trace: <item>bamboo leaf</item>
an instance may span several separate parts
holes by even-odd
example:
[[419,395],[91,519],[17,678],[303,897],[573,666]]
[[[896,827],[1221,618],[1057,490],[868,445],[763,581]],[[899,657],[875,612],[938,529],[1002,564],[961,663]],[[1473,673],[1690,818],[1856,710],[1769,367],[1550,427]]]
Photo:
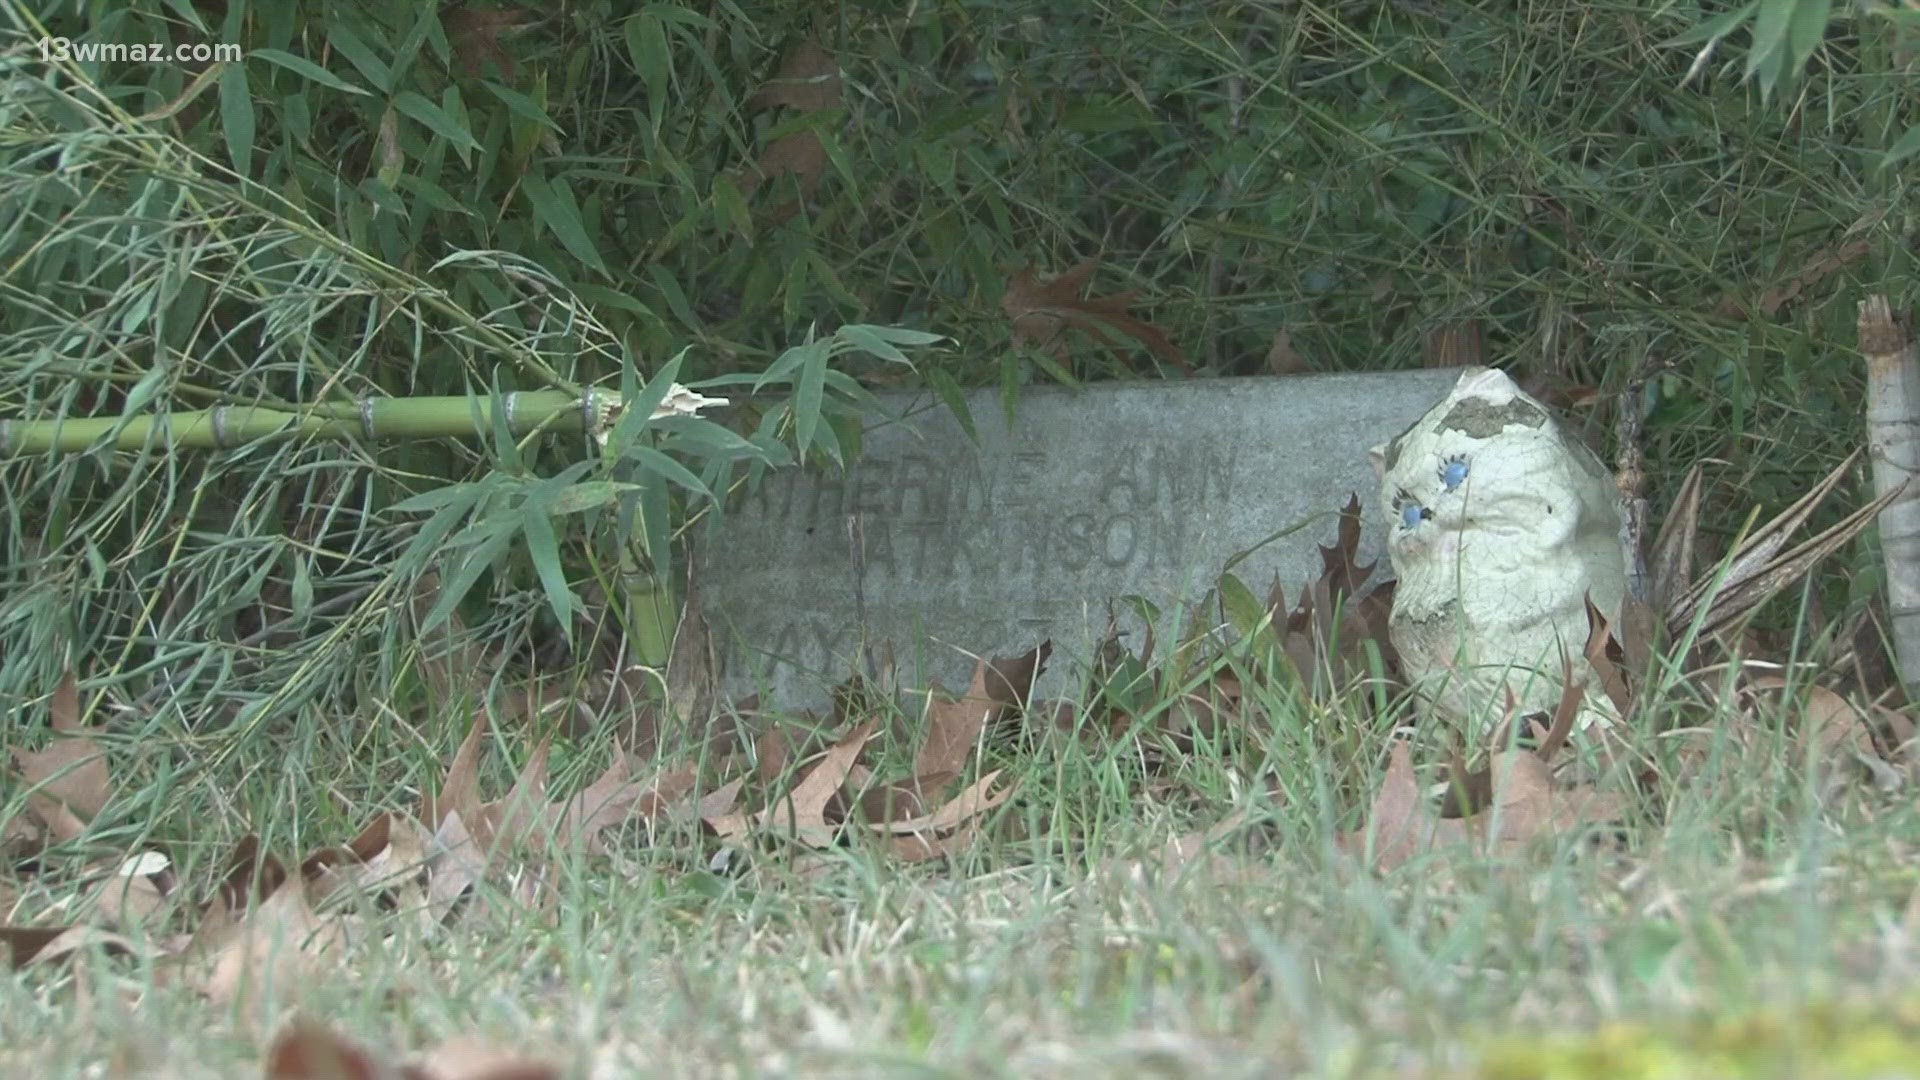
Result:
[[1879,164],[1882,169],[1902,162],[1920,152],[1920,124],[1908,129],[1886,153]]
[[580,513],[603,506],[613,501],[625,492],[638,490],[641,485],[631,483],[603,480],[595,480],[572,484],[561,491],[553,500],[550,511],[553,516],[563,516]]
[[516,516],[480,523],[463,535],[461,541],[477,541],[476,550],[469,556],[456,560],[456,569],[446,581],[437,602],[423,621],[420,631],[425,632],[436,628],[446,620],[482,574],[491,568],[506,551],[514,538],[521,530],[522,517]]
[[926,374],[927,381],[952,412],[970,441],[978,444],[979,436],[963,392],[956,381],[946,372],[938,368],[929,368]]
[[570,189],[564,180],[551,181],[530,173],[523,180],[522,186],[531,201],[536,217],[560,242],[569,253],[602,274],[608,273],[606,267],[584,224]]
[[629,452],[629,456],[643,469],[665,478],[698,495],[710,498],[712,493],[697,476],[671,457],[651,447],[635,446]]
[[336,22],[328,28],[327,35],[329,44],[344,57],[383,94],[391,94],[394,85],[392,68],[377,56],[363,40],[343,23]]
[[302,57],[276,49],[253,49],[248,55],[250,59],[259,59],[293,72],[309,80],[350,94],[368,96],[368,91],[345,81],[326,69]]
[[220,77],[220,103],[224,133],[234,170],[242,176],[250,176],[256,129],[256,121],[251,92],[244,66],[236,63],[227,65]]
[[849,325],[841,328],[836,335],[852,347],[882,359],[912,368],[914,364],[896,345],[877,334],[873,333],[873,328],[861,325]]
[[623,29],[626,46],[635,70],[645,82],[649,93],[657,97],[666,94],[670,88],[672,69],[671,56],[664,27],[658,18],[650,12],[644,11],[627,20]]
[[796,443],[804,461],[806,449],[811,446],[821,415],[829,352],[825,344],[817,342],[807,347],[809,351],[801,367],[792,406],[795,420]]
[[560,561],[557,536],[544,506],[529,503],[522,515],[528,553],[547,599],[563,632],[570,632],[574,599],[569,589]]
[[121,417],[130,417],[142,413],[168,379],[167,365],[158,363],[143,374],[139,381],[127,392],[121,411]]
[[543,126],[558,134],[562,129],[539,104],[526,94],[492,80],[487,80],[482,84],[514,114]]
[[1751,0],[1747,4],[1700,23],[1664,43],[1671,47],[1702,44],[1724,38],[1752,19],[1757,9],[1761,6],[1759,0]]
[[901,345],[914,346],[928,346],[950,340],[950,336],[902,327],[870,324],[854,324],[842,328],[842,332],[849,330],[859,330],[886,341]]
[[394,97],[393,104],[398,111],[422,124],[441,137],[466,150],[477,151],[482,149],[464,125],[440,106],[415,91],[403,91]]

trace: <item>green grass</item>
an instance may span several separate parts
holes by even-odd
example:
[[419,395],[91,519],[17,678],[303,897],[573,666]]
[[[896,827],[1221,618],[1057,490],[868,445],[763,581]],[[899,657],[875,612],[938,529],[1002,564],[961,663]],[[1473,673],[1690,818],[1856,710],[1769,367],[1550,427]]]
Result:
[[[1660,789],[1618,835],[1570,837],[1508,860],[1442,852],[1380,877],[1332,848],[1332,837],[1357,823],[1343,780],[1367,785],[1387,732],[1360,725],[1352,759],[1337,759],[1282,722],[1228,749],[1201,747],[1146,777],[1132,748],[1032,750],[1005,756],[1023,787],[979,845],[947,865],[901,867],[862,849],[749,852],[724,876],[704,869],[715,847],[688,824],[623,835],[607,858],[568,860],[551,917],[536,917],[499,896],[474,897],[450,926],[426,935],[412,914],[360,910],[342,962],[241,1008],[208,1006],[184,986],[156,986],[151,962],[96,957],[15,972],[0,983],[8,1072],[20,1075],[253,1075],[276,1024],[298,1013],[380,1046],[416,1048],[473,1036],[546,1051],[588,1075],[1077,1075],[1096,1070],[1176,1076],[1670,1075],[1625,1071],[1623,1053],[1562,1041],[1610,1024],[1636,1047],[1663,1033],[1683,1061],[1729,1040],[1722,1028],[1746,1016],[1781,1046],[1774,1065],[1732,1075],[1839,1075],[1852,1036],[1821,1041],[1819,1022],[1913,1050],[1901,1075],[1920,1075],[1920,1044],[1901,1022],[1823,1009],[1907,1003],[1919,927],[1911,797],[1846,783],[1820,796],[1789,752],[1724,756],[1724,767]],[[110,751],[122,789],[85,844],[95,856],[126,851],[151,830],[198,896],[241,834],[255,831],[286,856],[345,840],[377,809],[408,809],[438,782],[458,721],[437,722],[437,736],[348,718],[251,740],[225,757],[155,726]],[[83,854],[55,849],[30,879],[12,922],[54,920]],[[1164,847],[1241,809],[1251,816],[1208,860],[1167,863]],[[604,745],[566,754],[554,790],[564,795],[599,770]],[[519,763],[531,739],[511,732],[494,749]],[[1267,795],[1267,777],[1314,800],[1284,804]],[[1574,1072],[1496,1072],[1543,1058]],[[511,780],[501,759],[485,779],[497,795]],[[1822,1067],[1789,1069],[1799,1043]],[[1618,1071],[1581,1073],[1590,1057]],[[163,930],[191,926],[184,909]]]

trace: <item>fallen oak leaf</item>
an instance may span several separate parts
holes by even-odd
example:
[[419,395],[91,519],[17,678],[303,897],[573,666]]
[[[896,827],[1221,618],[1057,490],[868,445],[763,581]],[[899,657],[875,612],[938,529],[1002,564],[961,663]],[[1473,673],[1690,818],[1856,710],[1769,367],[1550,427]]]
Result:
[[1003,770],[992,770],[932,813],[903,820],[872,823],[869,827],[878,832],[898,835],[943,832],[959,826],[1004,803],[1016,790],[1018,784],[1011,784],[997,791],[992,789]]
[[469,831],[459,811],[449,811],[432,834],[433,849],[429,855],[427,885],[428,912],[434,924],[443,924],[471,889],[488,874],[489,861],[480,842]]
[[335,896],[348,892],[372,892],[391,881],[392,871],[383,857],[392,851],[395,827],[391,813],[379,813],[346,845],[323,848],[310,854],[300,864],[300,877],[310,885],[315,905],[323,906]]
[[[837,60],[816,41],[807,38],[785,58],[776,76],[748,97],[747,108],[756,110],[783,106],[803,115],[835,109],[841,105],[843,81]],[[801,200],[810,199],[818,189],[830,159],[823,141],[814,129],[804,128],[787,133],[767,145],[752,165],[735,174],[732,179],[742,198],[751,198],[764,183],[789,174],[796,178]],[[797,214],[799,204],[790,202],[769,210],[767,216],[777,224]]]
[[742,841],[752,830],[752,815],[735,809],[740,794],[744,787],[746,777],[738,777],[705,795],[700,801],[698,812],[703,823],[724,841],[736,843]]
[[457,811],[467,818],[478,820],[482,815],[479,781],[479,763],[481,744],[490,725],[486,714],[483,710],[475,719],[467,735],[457,749],[438,791],[422,798],[419,820],[431,831],[437,831],[449,813]]
[[958,774],[972,754],[975,746],[988,725],[999,717],[1002,707],[989,696],[987,681],[988,662],[980,658],[976,663],[970,686],[959,700],[940,700],[937,681],[929,692],[925,724],[925,737],[914,763],[914,774],[920,776],[942,773]]
[[1802,724],[1799,734],[1799,747],[1803,753],[1810,751],[1821,763],[1852,762],[1862,757],[1877,758],[1868,717],[1841,695],[1825,687],[1811,684],[1796,685],[1776,674],[1755,677],[1741,693],[1756,707],[1762,694],[1770,694],[1783,703],[1793,689],[1803,690],[1805,697],[1797,703]]
[[15,747],[11,754],[28,791],[28,809],[57,841],[66,842],[77,838],[111,799],[112,778],[102,745],[93,737],[98,729],[81,724],[76,676],[69,671],[55,690],[49,707],[53,737],[44,749],[36,751]]
[[170,861],[159,851],[145,851],[124,860],[88,890],[87,896],[97,917],[123,926],[143,923],[163,909],[174,886],[175,877]]
[[383,1060],[367,1048],[323,1026],[296,1019],[277,1033],[268,1049],[263,1071],[265,1080],[400,1080],[404,1076],[399,1067]]
[[1010,280],[1002,299],[1003,312],[1012,320],[1012,342],[1016,348],[1028,346],[1051,353],[1060,361],[1066,360],[1065,330],[1077,329],[1116,353],[1121,347],[1109,331],[1115,330],[1146,347],[1150,352],[1189,374],[1192,368],[1183,352],[1160,329],[1126,312],[1139,294],[1135,289],[1105,297],[1081,297],[1096,267],[1095,260],[1087,260],[1047,282],[1040,282],[1032,265],[1021,270]]
[[1023,707],[1053,648],[1049,640],[1016,657],[978,658],[967,692],[957,701],[941,700],[936,692],[929,692],[925,723],[925,737],[914,763],[914,776],[926,778],[941,774],[961,774],[983,734],[1011,709]]
[[1551,767],[1540,755],[1520,749],[1495,755],[1493,765],[1494,808],[1482,816],[1488,849],[1508,852],[1542,837],[1557,835],[1587,825],[1615,822],[1624,817],[1629,809],[1625,797],[1617,793],[1603,793],[1586,786],[1558,790],[1554,785]]
[[268,988],[281,997],[306,983],[326,962],[337,960],[346,947],[344,924],[336,918],[322,919],[309,906],[305,884],[297,878],[289,878],[268,897],[225,925],[211,928],[204,924],[189,946],[182,963],[207,966],[194,972],[193,986],[213,1004],[222,1005],[244,1000],[259,1001]]
[[0,940],[5,943],[11,966],[17,969],[33,964],[46,964],[90,947],[98,947],[110,955],[136,955],[139,950],[132,941],[121,935],[93,926],[76,925],[43,927],[0,926]]
[[1467,824],[1459,819],[1441,819],[1430,807],[1413,768],[1409,742],[1397,738],[1390,748],[1388,769],[1372,803],[1365,828],[1340,838],[1338,847],[1367,861],[1378,870],[1391,871],[1433,848],[1462,842],[1469,836]]
[[826,819],[827,806],[842,786],[867,742],[877,731],[881,721],[876,719],[859,726],[828,750],[800,781],[789,795],[763,810],[754,819],[755,827],[762,830],[774,829],[808,846],[823,847],[833,844],[840,830]]
[[914,834],[889,837],[887,848],[892,857],[906,863],[917,863],[946,857],[971,846],[978,836],[980,823],[976,820],[967,822],[955,831],[945,834]]
[[559,1080],[564,1071],[558,1065],[513,1051],[481,1043],[461,1041],[446,1043],[423,1055],[418,1062],[403,1069],[403,1080]]
[[1469,818],[1440,818],[1428,801],[1414,773],[1408,742],[1401,738],[1391,748],[1388,772],[1374,801],[1367,828],[1341,838],[1339,846],[1350,853],[1365,855],[1370,840],[1374,866],[1381,871],[1391,870],[1431,850],[1473,841],[1490,853],[1511,853],[1539,839],[1587,825],[1621,820],[1630,808],[1624,796],[1583,786],[1559,791],[1554,787],[1551,766],[1530,750],[1508,751],[1494,755],[1491,767],[1492,809]]
[[545,838],[545,826],[552,821],[547,796],[550,749],[550,740],[543,740],[529,757],[508,794],[501,799],[484,805],[481,812],[485,823],[481,833],[487,841],[485,854],[490,857],[498,851],[531,849],[536,841]]
[[280,1030],[269,1047],[264,1068],[265,1080],[557,1080],[562,1073],[559,1067],[521,1054],[473,1044],[449,1043],[411,1063],[401,1065],[330,1029],[307,1020],[297,1020]]
[[1052,642],[1048,639],[1024,653],[1014,657],[997,657],[987,663],[984,687],[987,699],[1004,708],[1023,708],[1028,700],[1034,684],[1043,672],[1053,649]]

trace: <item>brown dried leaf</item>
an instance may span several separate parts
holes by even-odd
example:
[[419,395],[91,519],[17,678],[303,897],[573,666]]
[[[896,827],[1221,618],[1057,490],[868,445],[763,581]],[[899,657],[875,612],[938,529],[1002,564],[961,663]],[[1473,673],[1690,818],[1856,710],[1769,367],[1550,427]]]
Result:
[[54,736],[43,751],[15,747],[11,754],[29,791],[28,808],[58,842],[76,839],[91,819],[99,814],[111,797],[112,780],[102,745],[93,737],[98,729],[81,725],[76,676],[69,671],[55,690],[50,707]]
[[480,1043],[456,1042],[443,1045],[424,1055],[416,1065],[409,1066],[404,1072],[404,1080],[558,1080],[565,1073],[560,1066],[522,1053]]
[[1042,641],[1037,647],[1015,657],[996,657],[987,663],[984,688],[988,699],[1003,708],[1023,708],[1028,700],[1035,682],[1043,671],[1052,651],[1051,639]]
[[485,849],[470,833],[459,811],[448,811],[432,835],[433,852],[429,858],[427,891],[428,909],[434,923],[444,923],[468,891],[487,875],[488,865]]
[[[1821,250],[1809,260],[1799,264],[1800,269],[1784,282],[1766,291],[1759,301],[1758,307],[1763,316],[1772,317],[1796,299],[1800,294],[1868,254],[1872,249],[1872,240],[1865,236],[1857,236]],[[1714,310],[1715,316],[1732,319],[1742,319],[1748,316],[1746,302],[1738,297],[1730,295],[1721,300]]]
[[841,788],[865,745],[877,730],[881,721],[876,719],[858,727],[827,751],[822,758],[800,781],[790,795],[777,801],[755,816],[755,828],[775,831],[810,846],[823,847],[833,844],[840,830],[826,818],[827,807]]
[[1312,368],[1306,359],[1293,348],[1288,331],[1283,328],[1275,330],[1265,360],[1265,367],[1268,374],[1276,376],[1299,374],[1311,372]]
[[906,863],[918,863],[946,857],[969,848],[978,837],[979,825],[978,821],[970,821],[953,832],[946,834],[917,834],[888,837],[887,850],[892,857]]
[[1489,850],[1512,850],[1541,838],[1571,831],[1585,825],[1613,822],[1625,816],[1628,808],[1624,797],[1616,793],[1598,793],[1589,787],[1555,790],[1550,765],[1534,752],[1522,750],[1495,754],[1493,765],[1495,810],[1483,816]]
[[837,59],[815,39],[802,40],[784,59],[775,76],[747,99],[746,106],[750,111],[782,106],[801,112],[814,112],[836,108],[842,103],[843,81]]
[[722,839],[731,842],[743,840],[752,830],[752,820],[750,815],[735,808],[745,783],[745,777],[739,777],[704,796],[699,803],[700,818]]
[[264,900],[278,891],[288,878],[284,867],[276,857],[264,851],[257,836],[249,833],[236,843],[216,892],[216,900],[232,911],[243,911],[255,902]]
[[826,817],[831,824],[840,824],[850,819],[879,824],[921,816],[939,794],[944,793],[959,777],[953,773],[938,773],[895,782],[873,784],[866,769],[857,767],[850,773],[848,784],[829,805]]
[[636,812],[651,818],[663,813],[669,803],[691,788],[694,778],[692,766],[687,766],[664,775],[650,788],[632,780],[627,755],[616,745],[612,761],[607,770],[571,799],[551,805],[546,811],[552,834],[557,841],[572,846],[584,845],[589,854],[600,855],[606,851],[602,833],[623,823]]
[[[819,188],[829,161],[825,146],[818,134],[810,130],[800,130],[779,138],[767,146],[752,165],[731,177],[743,199],[751,199],[763,184],[788,175],[796,177],[800,200],[811,199]],[[798,214],[798,201],[788,201],[766,211],[767,219],[777,225]]]
[[1584,655],[1605,693],[1623,719],[1630,716],[1635,700],[1635,694],[1625,671],[1626,650],[1617,639],[1611,622],[1589,597],[1585,600],[1589,624],[1589,637],[1585,646]]
[[1060,360],[1066,360],[1065,331],[1070,328],[1080,331],[1117,353],[1121,345],[1108,330],[1119,331],[1186,373],[1192,368],[1183,352],[1158,328],[1126,312],[1139,293],[1135,289],[1106,297],[1081,297],[1081,293],[1090,280],[1097,264],[1089,259],[1048,282],[1039,282],[1031,265],[1017,273],[1009,283],[1002,301],[1003,310],[1013,323],[1012,342],[1017,347],[1028,346],[1051,353]]
[[1412,766],[1407,741],[1398,739],[1392,747],[1388,772],[1375,799],[1367,829],[1343,838],[1340,845],[1352,854],[1363,854],[1368,838],[1372,839],[1375,867],[1388,871],[1430,850],[1468,840],[1479,841],[1489,852],[1510,852],[1536,840],[1587,825],[1619,820],[1629,809],[1623,795],[1597,792],[1589,787],[1555,790],[1550,766],[1538,754],[1523,750],[1495,754],[1490,768],[1492,809],[1469,818],[1440,819],[1428,803]]
[[1408,741],[1398,738],[1390,748],[1388,770],[1372,803],[1366,828],[1342,838],[1340,846],[1349,853],[1365,858],[1370,846],[1373,866],[1382,871],[1392,870],[1435,847],[1456,844],[1470,835],[1464,821],[1440,819],[1429,805],[1413,767]]
[[476,1044],[450,1043],[427,1054],[413,1064],[397,1065],[346,1037],[311,1022],[295,1021],[276,1036],[268,1051],[265,1072],[266,1080],[557,1080],[563,1071],[557,1066],[519,1053]]
[[922,776],[938,773],[957,774],[963,770],[986,727],[1000,717],[1003,707],[988,691],[988,660],[977,661],[968,692],[958,701],[941,700],[935,692],[930,692],[925,725],[925,740],[915,759],[914,774]]
[[391,883],[395,869],[388,855],[392,849],[396,829],[392,814],[382,813],[376,815],[348,845],[323,848],[308,855],[300,865],[300,877],[308,884],[310,900],[317,906],[323,906],[332,899],[343,894],[373,892]]
[[788,737],[783,728],[776,726],[767,729],[755,743],[756,775],[760,784],[768,786],[778,783],[786,771],[791,753]]
[[133,942],[118,934],[93,926],[28,927],[0,926],[0,942],[4,942],[12,967],[18,968],[33,964],[47,964],[88,948],[99,948],[111,955],[136,955],[139,951]]
[[1800,690],[1805,698],[1798,704],[1801,723],[1799,738],[1802,752],[1811,751],[1816,761],[1829,765],[1840,764],[1851,765],[1861,757],[1875,758],[1879,756],[1873,744],[1871,725],[1866,715],[1840,694],[1822,686],[1805,684],[1796,685],[1777,675],[1764,675],[1752,679],[1745,692],[1758,705],[1762,695],[1768,695],[1777,703],[1791,690]]
[[483,714],[476,718],[469,732],[457,750],[438,792],[423,798],[418,818],[428,829],[437,831],[450,813],[458,812],[465,818],[477,821],[484,817],[479,785],[479,765],[481,748],[489,726],[489,718]]
[[547,794],[550,751],[550,742],[542,741],[530,756],[507,796],[483,807],[482,813],[486,822],[484,837],[486,852],[490,857],[496,851],[518,850],[523,851],[544,847],[550,836],[545,827],[551,820]]
[[461,4],[442,10],[440,20],[455,55],[459,57],[464,70],[470,77],[480,77],[484,71],[484,61],[492,60],[507,80],[514,79],[517,68],[514,58],[503,47],[500,40],[503,34],[536,17],[536,12],[515,6],[487,8]]
[[403,1074],[398,1067],[382,1060],[364,1047],[328,1029],[308,1022],[296,1020],[277,1034],[268,1049],[264,1070],[265,1080],[402,1080]]
[[957,827],[1004,803],[1013,793],[1017,786],[1011,784],[997,792],[992,789],[1001,774],[1001,769],[986,774],[931,814],[899,820],[874,823],[871,827],[877,831],[898,835],[943,832]]
[[189,952],[192,959],[211,959],[211,968],[199,973],[198,988],[213,1004],[228,1004],[250,996],[257,1001],[264,987],[271,984],[282,996],[303,985],[345,951],[344,926],[336,919],[320,919],[311,910],[303,882],[290,878],[268,898],[210,936],[197,935]]
[[171,890],[174,876],[169,861],[158,852],[147,851],[124,860],[88,890],[87,896],[98,918],[124,926],[144,924],[164,907]]

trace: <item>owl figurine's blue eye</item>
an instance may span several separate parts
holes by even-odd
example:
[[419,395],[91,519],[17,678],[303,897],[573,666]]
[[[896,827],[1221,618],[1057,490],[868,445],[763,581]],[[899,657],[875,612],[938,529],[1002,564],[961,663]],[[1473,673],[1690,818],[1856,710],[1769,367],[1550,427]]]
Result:
[[1418,501],[1406,489],[1399,489],[1392,500],[1392,508],[1400,516],[1402,528],[1413,529],[1423,522],[1433,517],[1433,512]]
[[1464,455],[1455,455],[1445,460],[1439,471],[1439,477],[1445,489],[1450,492],[1456,490],[1469,476],[1469,465]]

